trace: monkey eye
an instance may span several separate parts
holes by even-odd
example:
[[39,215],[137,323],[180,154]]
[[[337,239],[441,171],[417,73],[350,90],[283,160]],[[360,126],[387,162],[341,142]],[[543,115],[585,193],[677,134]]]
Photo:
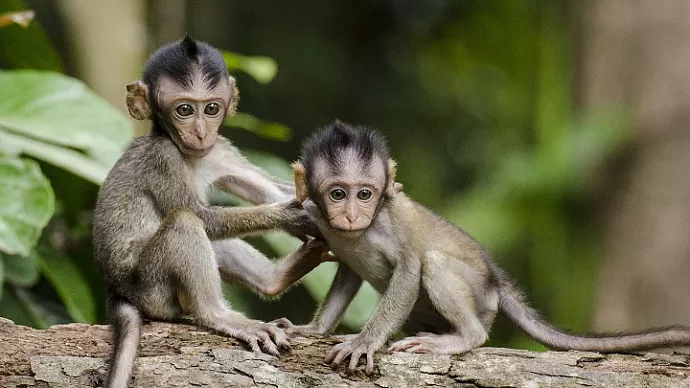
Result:
[[206,115],[213,116],[217,115],[220,111],[220,107],[219,104],[215,103],[209,103],[205,108],[204,112]]
[[367,189],[361,189],[357,194],[357,198],[364,201],[371,199],[372,195],[372,194],[371,190]]
[[332,190],[331,190],[329,194],[331,199],[335,201],[340,201],[344,200],[347,196],[346,192],[342,189],[337,188]]
[[175,110],[175,111],[178,115],[182,117],[186,117],[191,115],[195,112],[192,106],[188,104],[180,104]]

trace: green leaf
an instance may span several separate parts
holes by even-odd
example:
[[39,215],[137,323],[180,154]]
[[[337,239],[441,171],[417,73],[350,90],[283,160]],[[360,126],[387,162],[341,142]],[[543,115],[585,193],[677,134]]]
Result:
[[255,134],[258,136],[280,141],[289,141],[292,137],[292,130],[288,127],[280,123],[264,121],[252,115],[245,113],[238,112],[233,116],[225,119],[224,126],[235,127],[246,130]]
[[4,182],[0,187],[0,240],[0,251],[11,254],[19,254],[27,257],[54,211],[54,194],[48,180],[42,173],[37,163],[31,160],[0,156],[0,182]]
[[51,144],[25,137],[4,132],[0,128],[0,142],[17,151],[32,157],[54,165],[81,177],[95,184],[100,185],[106,177],[109,170],[110,166],[92,158],[85,154],[68,148]]
[[90,90],[80,81],[57,73],[33,71],[10,71],[0,72],[0,88],[3,92],[0,96],[0,126],[11,132],[46,142],[80,150],[107,166],[114,164],[132,137],[131,123],[125,116]]
[[263,56],[246,56],[233,52],[221,50],[228,69],[233,70],[239,70],[244,72],[253,77],[258,82],[262,84],[270,83],[277,73],[277,63],[271,58]]
[[27,287],[33,286],[39,280],[38,261],[38,257],[33,250],[29,256],[9,255],[0,255],[0,262],[4,262],[5,270],[6,280],[18,286]]
[[[38,22],[34,21],[25,27],[15,24],[4,27],[0,33],[0,68],[30,68],[44,70],[63,71],[63,65],[62,60],[51,43],[47,35]],[[28,8],[22,0],[0,0],[0,13],[24,11]]]
[[87,323],[95,323],[96,319],[95,305],[92,292],[88,284],[77,266],[68,258],[63,256],[56,252],[42,252],[39,259],[41,271],[46,278],[50,281],[60,298],[67,308],[70,315],[76,322]]

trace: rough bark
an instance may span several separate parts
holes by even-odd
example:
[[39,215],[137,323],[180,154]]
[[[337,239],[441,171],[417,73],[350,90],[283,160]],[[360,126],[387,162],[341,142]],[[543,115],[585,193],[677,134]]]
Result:
[[[157,323],[146,323],[143,333],[133,386],[138,387],[411,387],[433,386],[466,387],[690,387],[690,356],[678,354],[652,354],[606,355],[584,352],[538,352],[493,348],[481,348],[463,355],[452,356],[397,353],[376,355],[377,369],[372,377],[359,372],[349,376],[323,363],[323,357],[333,343],[330,339],[304,338],[293,339],[293,351],[279,358],[250,353],[237,341],[206,332],[189,325]],[[0,317],[0,386],[8,387],[92,387],[101,385],[106,369],[106,359],[111,346],[109,327],[80,324],[60,325],[43,331],[13,324]]]

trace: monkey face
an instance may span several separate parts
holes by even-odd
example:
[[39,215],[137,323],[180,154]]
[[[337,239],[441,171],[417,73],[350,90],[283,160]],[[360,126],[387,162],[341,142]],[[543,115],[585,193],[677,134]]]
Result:
[[[385,167],[382,161],[378,159],[371,160],[367,163],[357,158],[356,153],[349,153],[335,164],[329,165],[324,161],[316,166],[316,178],[320,199],[319,203],[324,207],[323,212],[331,227],[340,231],[348,232],[344,236],[357,237],[369,227],[375,218],[385,187],[386,180],[385,173]],[[332,174],[335,170],[336,174]]]
[[204,82],[204,78],[200,75],[193,78],[191,84],[186,87],[167,77],[162,77],[159,82],[158,93],[157,97],[163,110],[163,118],[170,123],[170,136],[182,153],[192,156],[201,157],[209,153],[215,144],[219,128],[223,121],[229,106],[232,95],[232,85],[228,80],[224,80],[215,86],[210,86]]

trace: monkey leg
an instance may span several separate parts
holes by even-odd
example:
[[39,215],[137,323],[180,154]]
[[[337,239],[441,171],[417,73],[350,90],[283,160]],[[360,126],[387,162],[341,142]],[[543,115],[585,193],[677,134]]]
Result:
[[286,257],[275,261],[269,259],[249,244],[239,239],[213,240],[212,245],[222,280],[240,283],[264,295],[273,296],[280,294],[317,266],[323,262],[322,256],[327,252],[325,242],[317,240],[311,240]]
[[487,330],[480,316],[490,312],[478,312],[474,297],[473,276],[479,277],[473,268],[461,261],[437,251],[425,253],[422,266],[422,285],[425,289],[433,306],[442,317],[452,325],[452,332],[447,334],[419,333],[415,336],[405,338],[392,344],[388,350],[393,351],[402,351],[420,353],[454,354],[463,353],[483,345],[488,338]]
[[247,342],[254,351],[261,351],[262,346],[267,353],[278,355],[278,347],[290,347],[284,332],[275,325],[249,319],[240,313],[229,309],[221,291],[221,280],[212,246],[205,232],[203,223],[194,213],[186,209],[175,209],[167,216],[158,230],[146,245],[140,257],[140,265],[136,275],[139,291],[131,299],[143,312],[148,318],[168,320],[176,319],[184,312],[196,318],[197,323],[201,326]]

